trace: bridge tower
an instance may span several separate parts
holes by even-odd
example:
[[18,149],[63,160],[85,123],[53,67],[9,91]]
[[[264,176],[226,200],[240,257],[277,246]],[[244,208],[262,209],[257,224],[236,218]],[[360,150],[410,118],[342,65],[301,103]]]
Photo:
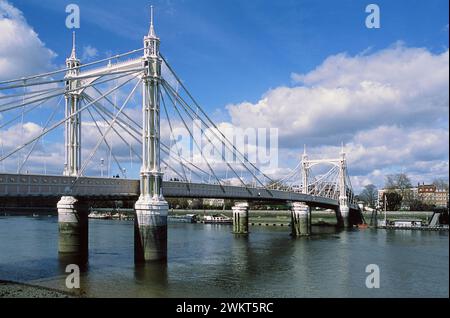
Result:
[[344,146],[343,146],[340,154],[339,169],[339,214],[338,221],[341,225],[345,227],[349,227],[349,209],[347,193],[346,175],[347,171],[346,162],[346,154],[344,150]]
[[[65,117],[73,116],[65,122],[65,160],[64,175],[73,177],[78,176],[81,166],[81,113],[74,115],[79,110],[80,104],[80,94],[74,90],[78,88],[80,84],[78,79],[73,78],[79,75],[79,67],[81,63],[76,54],[75,31],[73,35],[72,51],[70,57],[66,59],[66,63],[67,71],[65,77]],[[88,208],[86,204],[83,200],[70,196],[63,196],[57,204],[59,233],[59,251],[60,255],[68,255],[75,258],[80,265],[87,261],[88,249]]]
[[[301,236],[307,236],[311,234],[311,209],[306,202],[293,202],[291,205],[291,232],[292,236],[296,237]],[[308,186],[310,169],[308,158],[306,151],[306,145],[301,159],[302,179],[302,194],[308,194],[309,188]]]
[[135,229],[135,261],[139,263],[148,261],[163,260],[167,259],[167,227],[168,205],[162,194],[161,187],[163,174],[160,167],[160,100],[161,68],[162,60],[159,54],[160,40],[156,35],[153,22],[153,7],[151,7],[150,29],[148,35],[144,37],[144,55],[142,60],[144,68],[143,81],[143,125],[142,138],[143,144],[142,165],[140,175],[140,196],[135,205],[136,214]]
[[[77,176],[79,173],[81,165],[81,114],[77,113],[65,122],[65,161],[64,176]],[[76,46],[75,31],[73,34],[73,45],[70,57],[66,59],[66,64],[67,70],[65,78],[65,87],[66,91],[65,96],[65,114],[66,118],[72,115],[78,111],[80,107],[80,94],[76,91],[72,91],[79,87],[79,80],[72,78],[78,76],[80,71],[79,66],[82,64],[76,55]]]

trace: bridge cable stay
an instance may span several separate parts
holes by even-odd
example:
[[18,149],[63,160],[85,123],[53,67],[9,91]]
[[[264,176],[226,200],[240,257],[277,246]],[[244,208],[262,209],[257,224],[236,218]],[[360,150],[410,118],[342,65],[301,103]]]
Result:
[[[308,183],[307,187],[312,189],[307,191],[313,195],[320,195],[325,189],[325,193],[329,193],[325,197],[335,198],[336,194],[337,186],[338,182],[337,180],[339,175],[339,171],[338,166],[334,165],[330,170],[323,174],[318,176],[310,176],[315,180]],[[331,195],[331,190],[333,190],[333,195]]]
[[[196,113],[191,107],[170,85],[167,81],[164,81],[163,84],[170,92],[175,99],[179,101],[185,111],[189,116],[193,120],[190,114],[191,113],[205,125],[216,137],[222,144],[226,148],[230,150],[230,147],[222,140],[226,139],[230,143],[227,139],[221,132],[217,126],[212,127],[207,123],[198,114],[198,110]],[[246,156],[241,154],[243,158],[241,165],[264,187],[265,186],[244,163],[244,162],[248,162]],[[233,145],[234,149],[230,151],[237,157],[239,157],[237,149]],[[220,138],[216,132],[221,133],[223,139],[222,139]],[[238,176],[238,180],[242,177]],[[254,168],[259,171],[255,166]],[[201,108],[197,108],[197,110],[199,109]]]
[[[119,117],[117,119],[117,123],[129,136],[142,145],[141,134],[138,130],[135,129],[131,126],[126,123]],[[200,175],[186,166],[186,165],[190,165],[203,173],[207,173],[204,170],[182,158],[183,160],[173,157],[171,153],[164,148],[171,149],[161,142],[161,150],[168,155],[174,160],[178,162],[183,165],[201,179],[202,179],[201,175]],[[115,116],[100,104],[97,102],[92,105],[94,110],[107,124],[109,123],[105,116],[105,115],[112,119]],[[135,151],[131,144],[127,142],[121,134],[117,132],[116,128],[113,127],[113,129],[118,136],[130,147],[132,152],[142,161],[142,158],[139,153]],[[83,97],[90,101],[95,100],[85,93],[83,93]]]
[[[140,140],[141,134],[141,132],[129,125],[129,123],[124,121],[120,116],[117,120],[117,124],[124,130],[129,129],[136,133],[139,137],[139,138],[132,135],[136,140]],[[102,113],[106,116],[111,119],[116,115],[107,109],[97,101],[93,105],[95,109],[96,109]],[[84,98],[85,96],[87,100],[95,100],[87,94],[83,94]],[[128,126],[129,128],[126,127]]]
[[[66,73],[73,70],[77,70],[98,64],[129,55],[140,52],[144,50],[144,48],[140,48],[124,53],[123,53],[103,59],[80,65],[72,68],[68,68],[60,69],[55,71],[24,77],[4,81],[0,81],[0,85],[8,84],[17,82],[21,82],[25,80],[27,81],[40,78],[44,78],[52,75]],[[0,90],[6,89],[9,87],[4,87],[0,86]]]
[[[250,194],[252,194],[249,188],[248,187],[236,171],[231,166],[227,161],[224,156],[223,152],[222,152],[218,150],[216,145],[212,142],[207,133],[205,133],[205,136],[209,143],[213,146],[216,151],[220,152],[222,159],[226,164],[229,169],[232,170],[232,171],[240,181],[242,184]],[[193,123],[194,121],[194,119],[192,115],[183,107],[181,103],[180,104],[185,112],[191,120]],[[204,128],[200,127],[202,133],[203,133],[203,129]],[[177,106],[174,104],[173,106],[177,109]],[[164,83],[163,86],[164,88]],[[167,89],[166,92],[167,94]]]
[[[326,185],[330,182],[326,182],[327,178],[329,180],[331,175],[333,175],[337,173],[338,172],[338,168],[335,166],[334,165],[331,169],[324,174],[318,176],[314,176],[314,181],[308,184],[307,186],[314,186],[317,190],[317,186],[324,185]],[[335,180],[333,179],[332,179],[333,181]]]
[[[4,108],[7,106],[13,105],[19,102],[23,102],[17,106],[22,107],[20,106],[27,105],[30,103],[25,103],[25,99],[27,101],[31,100],[36,97],[44,96],[50,93],[59,92],[55,94],[49,95],[49,97],[57,96],[61,94],[77,91],[91,86],[92,83],[86,85],[77,87],[73,89],[69,90],[61,87],[52,88],[50,89],[36,90],[28,92],[24,92],[21,94],[17,94],[7,95],[3,96],[3,99],[7,99],[18,96],[22,97],[25,95],[32,95],[25,98],[18,100],[11,101],[1,105],[0,106]],[[62,79],[44,82],[40,83],[26,83],[12,87],[4,88],[0,89],[1,90],[10,89],[12,90],[22,88],[27,88],[35,86],[44,85],[63,83],[67,82],[67,78]],[[107,79],[106,81],[117,79],[128,74],[136,72],[142,71],[143,68],[138,68],[134,69],[130,69],[122,71],[113,72],[107,73],[101,76],[102,77],[110,76],[115,75],[120,75],[112,79]],[[96,78],[99,76],[94,74],[93,75],[81,76],[77,76],[75,79],[79,80],[84,79],[89,79]],[[32,103],[42,100],[43,99],[32,100],[31,104]]]
[[[142,126],[128,115],[127,114],[126,112],[122,112],[122,115],[127,118],[130,122],[137,126],[138,128],[142,130]],[[117,110],[118,110],[117,104],[116,106],[109,98],[105,97],[105,100]],[[94,87],[92,87],[97,93],[101,94],[101,92],[98,88]]]
[[[192,172],[197,176],[203,181],[203,178],[205,175],[209,175],[209,173],[203,169],[199,167],[182,156],[178,158],[173,156],[171,153],[170,149],[165,143],[161,142],[161,151],[162,151],[172,159],[180,163],[180,164],[183,163],[187,169],[191,172]],[[188,167],[191,166],[202,173],[203,173],[203,175],[199,174],[192,169]]]
[[[141,156],[127,140],[118,132],[116,128],[112,126],[113,131],[114,131],[119,138],[130,148],[130,151],[134,153],[138,158],[138,159],[142,161],[142,157]],[[134,135],[133,134],[126,126],[121,126],[122,129],[126,132],[139,143],[142,144],[142,141]],[[97,112],[97,113],[107,125],[110,125],[109,121],[105,118],[103,114],[99,111],[95,104],[93,109]],[[177,173],[176,169],[174,169],[168,164],[164,161],[164,164],[168,166],[173,172]],[[93,99],[89,97],[90,96],[85,94],[86,99]],[[120,124],[119,119],[116,123]],[[118,169],[121,169],[120,165]],[[164,149],[161,150],[164,151]]]
[[[25,115],[29,113],[35,109],[41,106],[47,102],[48,101],[56,97],[51,97],[47,99],[43,101],[42,101],[34,106],[24,111],[24,113]],[[21,116],[21,114],[19,114],[19,115],[15,117],[0,125],[0,129],[4,129],[3,128],[8,126],[12,123],[19,119]]]
[[38,95],[40,96],[42,94],[43,96],[45,92],[46,93],[59,90],[59,91],[63,92],[64,91],[63,88],[59,87],[55,88],[54,87],[52,88],[48,88],[40,90],[31,90],[23,92],[11,94],[4,95],[0,96],[0,100],[4,100],[9,99],[16,97],[21,97],[31,95],[35,97]]
[[[162,103],[165,116],[169,126],[170,131],[170,135],[169,138],[175,140],[175,136],[172,124],[166,107],[165,102],[162,96],[161,92],[159,92]],[[189,181],[187,177],[184,164],[181,163],[181,167],[183,172],[184,180],[189,183]],[[176,152],[179,158],[180,156],[181,158],[181,153],[177,142],[175,141]],[[172,148],[171,146],[170,149]]]
[[[66,90],[51,95],[36,99],[26,102],[22,102],[21,104],[13,105],[18,101],[10,102],[0,105],[0,113],[3,112],[17,108],[18,108],[39,102],[45,100],[49,98],[60,96],[60,95],[65,93],[65,94],[79,91],[95,85],[98,85],[121,78],[126,77],[126,76],[135,74],[137,71],[134,70],[129,72],[121,74],[119,76],[111,78],[108,78],[104,80],[100,81],[95,81],[89,84],[77,87],[77,88]],[[27,100],[31,98],[29,98],[24,99]]]
[[[194,143],[201,155],[201,156],[205,162],[212,174],[214,176],[222,190],[225,194],[225,190],[222,184],[222,183],[215,173],[211,166],[204,156],[203,152],[197,141],[194,137],[192,133],[189,129],[187,124],[185,120],[181,114],[178,108],[179,107],[174,107],[177,113],[185,128],[188,132]],[[174,104],[174,100],[173,102],[172,98],[167,92],[164,86],[165,85],[162,85],[167,95],[171,101],[173,106]]]
[[[262,176],[266,178],[269,182],[273,182],[273,180],[261,171],[250,161],[246,160],[246,156],[241,153],[232,142],[229,141],[221,131],[202,108],[183,83],[170,65],[162,54],[159,54],[168,69],[177,81],[178,84],[182,87],[184,91],[196,106],[199,111],[203,114],[208,121],[221,135],[224,140],[232,146],[235,151],[241,155],[244,159],[244,161],[248,162],[251,166],[262,174]],[[269,189],[268,189],[263,185],[264,188],[271,194]]]
[[[39,141],[43,136],[42,136],[34,142],[31,148],[20,165],[18,169],[17,174],[20,174],[24,166],[28,160],[30,156],[35,149],[36,146],[38,145]],[[63,101],[63,97],[62,96],[59,100],[59,101],[54,108],[53,112],[51,114],[46,123],[42,128],[42,132],[43,131],[48,128],[49,125],[58,111],[59,109],[59,104],[60,106],[62,99]]]
[[[170,123],[170,116],[168,114],[166,105],[164,99],[164,98],[161,94],[161,99],[163,103],[162,103],[164,107],[164,109],[166,113],[166,115]],[[175,105],[172,106],[177,107],[176,103]],[[208,176],[210,177],[210,175],[208,172]],[[173,132],[171,132],[172,134],[173,136]]]
[[98,141],[96,145],[89,155],[88,157],[83,164],[83,165],[77,176],[75,181],[72,183],[72,187],[74,186],[79,179],[83,174],[88,165],[100,146],[103,142],[109,133],[116,122],[119,115],[126,106],[136,90],[138,86],[141,82],[142,81],[140,78],[122,105],[119,112],[116,115],[101,138]]
[[[10,157],[16,153],[29,145],[42,136],[54,130],[70,119],[74,117],[89,107],[94,103],[92,102],[86,105],[73,113],[59,121],[38,135],[32,138],[9,153],[0,157],[0,162]],[[119,89],[128,83],[139,75],[139,74],[129,79],[117,86],[112,88],[103,95],[96,100],[100,100],[104,97]]]
[[290,171],[290,174],[278,180],[275,180],[273,184],[270,184],[270,188],[275,190],[277,189],[277,185],[282,185],[282,183],[289,181],[287,180],[292,180],[298,173],[301,163],[300,161],[297,166]]
[[[163,81],[163,85],[162,86],[167,94],[180,102],[180,104],[185,112],[191,119],[194,123],[194,119],[192,114],[197,115],[181,96],[175,92],[173,88],[169,85],[167,81]],[[212,132],[216,137],[221,144],[226,148],[230,150],[230,147],[222,140],[218,136],[216,132],[220,132],[218,127],[211,128],[200,116],[196,117],[209,129],[208,131]],[[243,182],[242,177],[238,175],[225,159],[223,154],[221,151],[222,158],[226,163],[231,170],[235,173],[237,177],[250,193],[248,186]],[[241,164],[263,187],[267,189],[266,187],[246,165],[242,161]],[[217,150],[216,146],[210,139],[206,133],[205,136],[212,145]],[[236,151],[231,150],[233,154],[237,157]],[[226,137],[222,134],[223,138],[226,139]],[[255,166],[255,170],[259,170]],[[190,109],[191,113],[187,110]],[[171,99],[173,103],[173,99],[171,98]]]
[[[108,149],[112,154],[114,160],[119,169],[119,170],[122,174],[122,175],[125,179],[125,174],[122,167],[117,159],[117,158],[113,152],[108,142],[105,137],[104,142]],[[100,128],[90,109],[88,107],[87,112],[89,113],[90,117],[94,123],[101,137],[103,137],[103,133]]]
[[[172,146],[174,142],[175,144],[176,150],[178,158],[179,157],[181,157],[181,153],[177,143],[175,139],[174,131],[171,122],[170,117],[168,113],[167,108],[163,99],[161,91],[159,91],[159,95],[160,99],[163,103],[163,107],[165,115],[169,125],[170,133],[169,139],[170,139],[169,149],[172,150]],[[192,182],[188,180],[185,170],[184,163],[183,165],[181,160],[180,165],[183,171],[184,178],[186,182],[188,185],[188,192],[190,188],[189,183]]]
[[[131,147],[133,153],[141,160],[142,160],[142,158],[140,154],[134,150],[134,149],[130,143],[119,133],[115,127],[112,128],[115,133],[127,146]],[[94,104],[93,107],[94,105],[93,109],[102,119],[108,126],[109,124],[109,122],[104,116],[97,108]],[[125,131],[132,137],[137,139],[135,136],[130,133],[131,132]],[[86,97],[89,95],[85,95]]]
[[[72,78],[68,78],[54,79],[41,82],[28,82],[24,81],[23,84],[18,84],[10,86],[4,87],[0,87],[0,91],[5,90],[11,90],[15,89],[32,87],[37,86],[55,84],[65,83],[69,79],[74,79],[78,80],[87,79],[97,78],[99,74],[92,74],[90,75],[77,76]],[[143,70],[142,66],[141,68],[129,69],[121,71],[109,72],[102,75],[103,76],[118,75],[135,72]],[[46,91],[50,91],[53,89],[44,89],[42,90],[32,91],[27,95],[40,95],[37,93],[43,93]],[[58,87],[60,88],[53,88],[56,90],[61,90],[64,92],[68,92],[64,88]],[[20,94],[15,94],[18,95]]]

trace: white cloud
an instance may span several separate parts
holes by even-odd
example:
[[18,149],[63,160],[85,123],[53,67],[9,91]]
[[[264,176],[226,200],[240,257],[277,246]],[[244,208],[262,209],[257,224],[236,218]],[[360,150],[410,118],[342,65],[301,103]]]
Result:
[[52,60],[57,56],[54,52],[46,47],[44,43],[39,38],[38,34],[27,23],[21,11],[14,7],[8,2],[4,0],[0,0],[0,79],[9,79],[46,71],[52,68]]
[[410,48],[398,43],[391,47],[369,55],[348,56],[347,54],[340,54],[329,57],[313,71],[305,74],[292,74],[294,87],[279,87],[269,91],[256,103],[244,103],[227,106],[233,123],[242,127],[279,127],[280,146],[299,151],[303,144],[308,144],[312,153],[316,156],[336,156],[339,152],[338,144],[343,141],[348,145],[350,168],[355,174],[355,183],[362,185],[370,182],[383,183],[383,175],[391,170],[402,169],[414,178],[425,178],[425,182],[434,177],[447,177],[448,173],[449,54],[448,50],[439,54],[435,54],[423,48]]
[[97,48],[90,46],[92,45],[88,45],[83,47],[82,60],[83,61],[89,61],[97,57],[99,53]]

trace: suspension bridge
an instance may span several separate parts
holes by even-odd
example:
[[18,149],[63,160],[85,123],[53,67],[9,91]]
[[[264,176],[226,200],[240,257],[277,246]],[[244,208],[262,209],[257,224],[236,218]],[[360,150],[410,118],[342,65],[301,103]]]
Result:
[[[0,82],[0,200],[10,197],[20,198],[58,197],[59,253],[86,253],[88,246],[87,200],[122,199],[135,200],[135,257],[138,262],[166,259],[167,255],[167,226],[168,204],[164,197],[207,198],[220,198],[237,200],[233,209],[234,233],[248,234],[249,201],[264,201],[290,203],[292,214],[292,234],[296,236],[309,235],[311,231],[311,214],[315,206],[335,210],[340,226],[351,226],[351,213],[358,214],[359,209],[355,201],[347,169],[346,155],[343,149],[337,158],[313,160],[304,152],[297,167],[281,179],[274,180],[265,173],[229,140],[192,95],[160,51],[160,40],[155,32],[152,9],[149,33],[144,38],[142,48],[96,61],[83,64],[77,57],[75,35],[73,39],[72,51],[64,68],[54,71]],[[188,136],[192,148],[199,150],[196,158],[182,153],[175,130],[182,128]],[[206,141],[223,159],[221,164],[210,162],[201,146]],[[129,179],[124,165],[129,158],[131,171],[134,159],[141,165],[139,180]],[[50,173],[36,170],[36,166],[48,163],[61,165],[61,170]],[[110,178],[113,163],[122,176],[118,178]],[[192,132],[192,128],[201,123],[201,140]],[[103,175],[104,155],[108,157],[108,178]],[[233,164],[227,161],[223,152],[230,152],[234,160]],[[53,158],[60,150],[65,159]],[[100,158],[102,166],[100,177],[97,163]],[[46,117],[46,121],[36,122]]]

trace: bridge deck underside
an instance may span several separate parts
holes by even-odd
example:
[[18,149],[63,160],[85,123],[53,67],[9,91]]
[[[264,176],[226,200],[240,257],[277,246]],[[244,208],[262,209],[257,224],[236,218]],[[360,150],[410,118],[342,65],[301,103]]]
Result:
[[[139,180],[94,178],[83,177],[78,179],[74,185],[76,178],[72,177],[58,176],[28,175],[6,174],[0,174],[0,197],[21,197],[60,197],[66,195],[96,199],[130,199],[138,197],[140,191]],[[207,198],[281,202],[306,202],[312,206],[335,209],[338,205],[337,201],[329,198],[312,196],[294,192],[275,190],[268,190],[261,188],[250,188],[231,186],[221,186],[213,184],[203,184],[179,182],[163,182],[163,194],[167,197]]]

